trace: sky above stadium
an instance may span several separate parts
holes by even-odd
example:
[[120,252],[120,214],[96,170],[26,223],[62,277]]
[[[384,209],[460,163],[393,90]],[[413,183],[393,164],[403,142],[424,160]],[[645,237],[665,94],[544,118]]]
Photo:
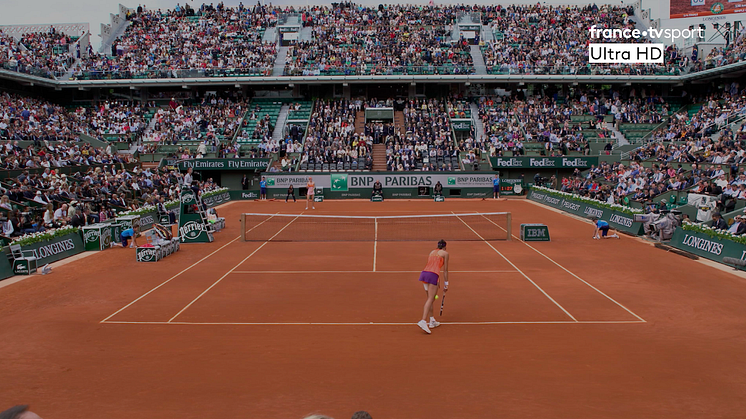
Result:
[[[8,0],[0,0],[0,25],[34,24],[75,23],[89,23],[92,36],[91,40],[96,50],[100,45],[100,23],[110,23],[110,14],[116,14],[120,3],[131,8],[136,8],[138,3],[127,0],[73,0],[69,1],[49,0],[30,0],[26,1]],[[178,3],[184,5],[185,1],[169,0],[144,0],[140,3],[151,9],[167,9],[172,8]],[[382,3],[427,4],[428,0],[389,1],[379,0],[354,0],[359,4],[377,5]],[[276,0],[270,3],[277,5],[305,5],[310,3],[305,0]],[[585,4],[589,1],[545,0],[543,4]],[[537,0],[510,0],[497,3],[506,4],[535,4]],[[238,5],[241,0],[225,0],[224,3],[229,6]],[[309,4],[329,4],[333,1],[324,1],[314,0]],[[198,8],[202,1],[189,1],[192,7]],[[465,3],[489,3],[484,0],[474,0]],[[250,0],[244,0],[245,5],[255,4]],[[436,1],[435,4],[443,4],[447,2]],[[220,1],[213,1],[214,5]],[[462,1],[452,3],[464,3]]]

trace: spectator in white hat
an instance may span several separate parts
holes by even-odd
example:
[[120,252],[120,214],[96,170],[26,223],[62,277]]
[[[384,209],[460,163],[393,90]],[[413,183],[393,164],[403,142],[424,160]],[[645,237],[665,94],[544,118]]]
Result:
[[42,193],[41,191],[37,191],[33,200],[34,201],[39,203],[46,206],[47,202],[43,200]]

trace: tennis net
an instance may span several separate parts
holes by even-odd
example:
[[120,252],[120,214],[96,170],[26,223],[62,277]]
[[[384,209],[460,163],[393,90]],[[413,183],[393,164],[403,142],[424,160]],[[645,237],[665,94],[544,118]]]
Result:
[[497,212],[495,213],[481,213],[393,216],[365,216],[274,214],[242,213],[241,223],[243,234],[242,241],[282,241],[286,242],[313,241],[434,241],[442,239],[449,241],[478,241],[511,240],[511,212]]

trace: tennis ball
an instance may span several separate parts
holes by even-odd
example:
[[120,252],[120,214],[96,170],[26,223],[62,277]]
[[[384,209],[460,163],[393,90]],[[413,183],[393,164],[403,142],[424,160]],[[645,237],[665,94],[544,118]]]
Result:
[[435,299],[438,299],[439,297],[436,293]]

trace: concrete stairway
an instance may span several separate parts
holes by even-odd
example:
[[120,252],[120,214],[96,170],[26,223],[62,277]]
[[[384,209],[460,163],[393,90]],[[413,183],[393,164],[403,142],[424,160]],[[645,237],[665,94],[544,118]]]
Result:
[[397,128],[400,134],[400,135],[404,135],[406,133],[405,120],[404,116],[403,111],[395,111],[394,116],[394,125],[396,130]]
[[479,116],[479,110],[478,106],[474,103],[470,103],[470,109],[472,118],[475,122],[475,133],[476,137],[475,140],[481,139],[485,137],[485,131],[483,122]]
[[272,136],[273,140],[279,143],[284,137],[284,131],[289,112],[289,105],[286,104],[282,106],[275,125]]
[[363,111],[358,111],[360,112],[356,112],[355,123],[355,133],[360,134],[364,134],[365,122],[365,112]]
[[373,164],[372,171],[386,171],[386,146],[383,144],[373,144],[372,154]]
[[481,51],[478,45],[470,45],[470,54],[473,60],[474,65],[476,74],[483,75],[487,74],[486,65]]
[[99,51],[105,55],[110,56],[111,54],[111,49],[112,45],[120,36],[124,34],[126,30],[130,25],[132,21],[128,21],[120,27],[117,31],[110,36],[108,40],[103,40],[102,44]]
[[313,28],[311,27],[303,27],[300,32],[298,39],[300,41],[311,41],[313,38]]
[[616,140],[616,144],[619,146],[629,145],[630,143],[621,131],[620,131],[612,124],[610,124],[610,129],[614,135],[614,137]]
[[279,47],[277,56],[274,65],[273,70],[271,75],[274,77],[282,76],[283,75],[289,47]]

